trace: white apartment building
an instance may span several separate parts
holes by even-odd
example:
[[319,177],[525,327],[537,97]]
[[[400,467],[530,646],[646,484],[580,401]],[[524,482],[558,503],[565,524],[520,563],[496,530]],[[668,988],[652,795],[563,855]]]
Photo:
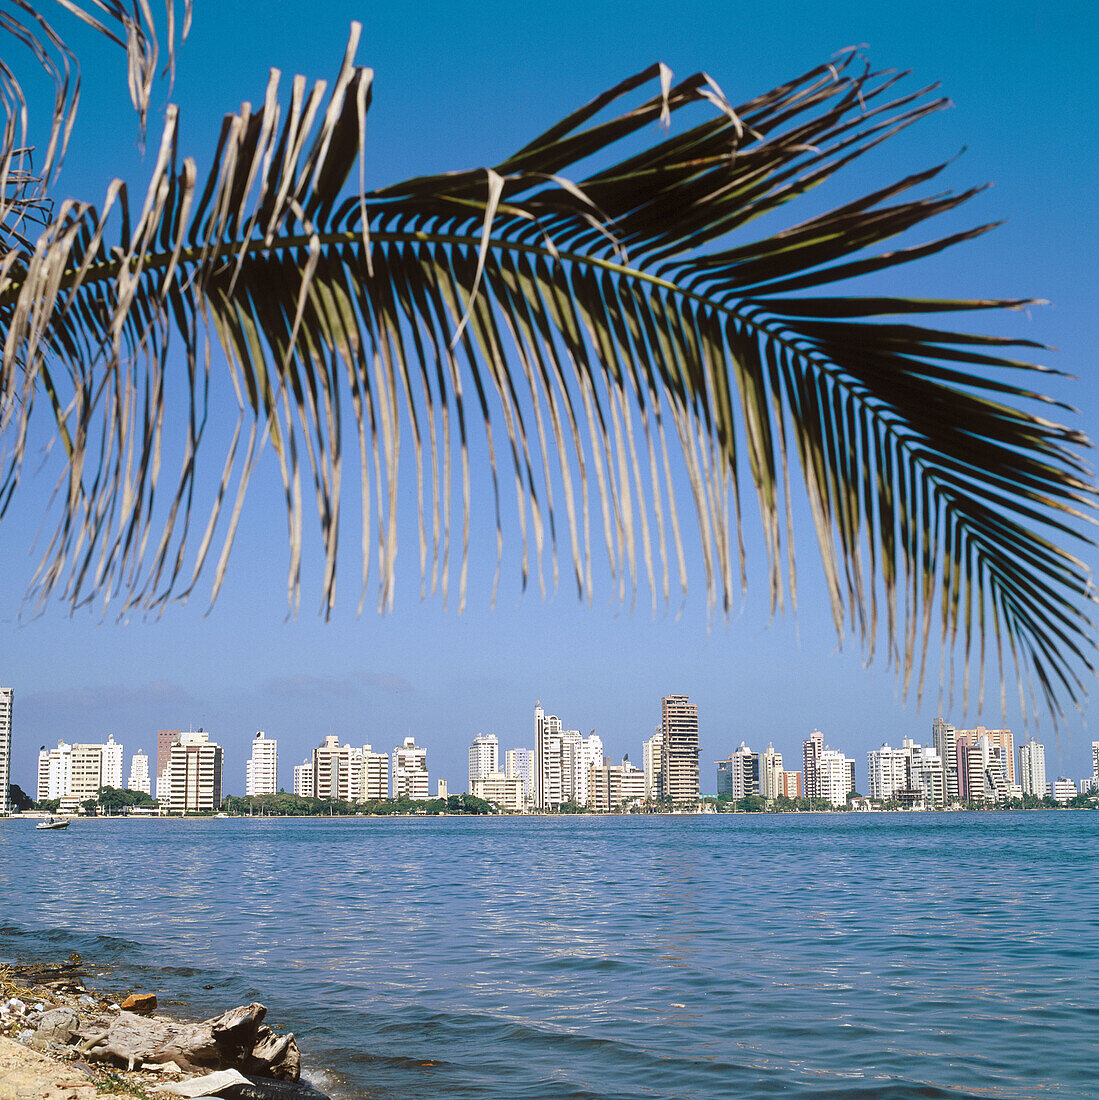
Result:
[[210,812],[217,810],[221,805],[223,751],[221,746],[211,741],[205,730],[181,732],[178,741],[172,745],[167,774],[168,789],[166,807],[169,813]]
[[111,787],[117,790],[123,789],[123,763],[124,753],[123,746],[115,742],[113,734],[111,734],[103,746],[103,754],[102,785]]
[[644,770],[637,768],[626,756],[620,765],[611,765],[606,761],[590,769],[589,780],[589,809],[597,813],[606,813],[619,808],[639,803],[645,799],[645,779]]
[[742,741],[739,747],[725,760],[716,762],[718,795],[723,795],[738,801],[748,796],[760,794],[760,754],[754,752]]
[[[1099,783],[1099,741],[1093,741],[1091,745],[1092,751],[1093,777]],[[0,729],[2,729],[2,712],[0,712]],[[2,700],[0,700],[0,706],[2,706]]]
[[149,757],[140,749],[132,757],[127,789],[151,795],[151,780],[149,768]]
[[929,807],[945,805],[945,775],[942,760],[933,746],[921,746],[906,738],[903,745],[908,757],[909,789],[918,793],[923,805]]
[[516,748],[505,751],[505,774],[510,779],[518,778],[522,780],[524,805],[527,808],[534,806],[535,770],[535,755],[534,750],[527,748]]
[[305,761],[301,764],[293,767],[293,792],[296,797],[310,798],[314,797],[314,790],[313,765],[311,761]]
[[662,732],[658,729],[650,738],[644,741],[642,746],[643,752],[642,760],[643,772],[645,780],[645,800],[656,800],[660,795],[662,760],[662,745],[663,741]]
[[65,813],[75,813],[82,803],[96,798],[101,788],[105,786],[122,789],[122,766],[123,746],[115,742],[112,734],[107,743],[70,745],[61,740],[55,750],[40,749],[38,762],[37,800],[60,800],[60,810]]
[[821,797],[819,789],[818,766],[819,758],[824,749],[824,740],[822,732],[815,728],[811,733],[809,738],[803,741],[803,789],[805,798],[813,799]]
[[392,787],[394,799],[406,798],[417,800],[425,800],[429,798],[429,776],[426,759],[427,755],[426,749],[418,747],[413,737],[406,737],[402,745],[394,748],[392,769],[393,777]]
[[14,693],[13,688],[0,688],[0,816],[11,813],[10,790],[10,778]]
[[944,799],[946,805],[951,805],[958,801],[960,796],[957,745],[957,730],[953,725],[944,721],[941,716],[932,721],[932,744],[943,764],[944,787]]
[[246,796],[275,795],[278,791],[277,775],[278,765],[277,739],[268,739],[264,731],[257,731],[252,741],[250,758],[246,763]]
[[847,796],[855,789],[853,775],[854,761],[839,751],[824,747],[817,757],[815,763],[817,793],[815,797],[830,802],[834,807],[844,806],[847,801]]
[[894,749],[885,742],[880,749],[868,752],[868,794],[871,799],[883,802],[893,801],[898,792],[908,790],[908,752],[903,748]]
[[1052,785],[1051,793],[1054,800],[1060,803],[1066,803],[1077,795],[1078,793],[1075,783],[1071,779],[1064,777],[1058,777]]
[[389,757],[387,753],[374,753],[370,744],[362,747],[361,797],[363,801],[383,800],[389,798]]
[[783,772],[783,758],[781,753],[774,750],[773,744],[769,743],[767,748],[760,756],[760,793],[762,797],[770,801],[780,796],[783,792],[782,776]]
[[557,716],[545,714],[539,701],[535,709],[535,804],[537,809],[545,811],[558,808],[565,800],[563,781],[563,768],[562,723]]
[[479,734],[473,740],[468,751],[468,790],[473,793],[473,783],[485,778],[490,774],[499,772],[499,745],[498,738],[493,734]]
[[312,750],[312,797],[327,800],[354,802],[360,801],[362,796],[363,749],[346,744],[340,745],[338,736],[328,735],[320,745]]
[[578,731],[562,731],[562,755],[563,785],[565,800],[586,807],[589,802],[588,782],[590,769],[603,763],[603,743],[600,737],[593,732],[586,738],[582,738]]
[[518,777],[509,777],[503,772],[495,771],[473,781],[470,792],[473,796],[494,803],[502,809],[514,813],[524,812],[526,805],[522,779]]
[[1031,738],[1019,746],[1018,752],[1019,760],[1018,773],[1023,794],[1044,798],[1047,792],[1046,766],[1044,745]]

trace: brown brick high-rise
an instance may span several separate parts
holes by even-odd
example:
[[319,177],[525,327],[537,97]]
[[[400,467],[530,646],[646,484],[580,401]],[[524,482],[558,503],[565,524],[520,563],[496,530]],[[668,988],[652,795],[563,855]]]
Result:
[[676,804],[696,804],[700,798],[699,775],[699,740],[698,709],[684,694],[662,697],[662,755],[661,796]]

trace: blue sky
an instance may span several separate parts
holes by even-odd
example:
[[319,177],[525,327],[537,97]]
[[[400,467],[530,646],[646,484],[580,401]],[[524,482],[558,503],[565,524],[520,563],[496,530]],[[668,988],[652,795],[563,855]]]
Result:
[[[287,620],[285,523],[267,504],[277,472],[270,461],[250,502],[224,591],[210,613],[201,595],[151,622],[77,613],[55,602],[37,616],[19,609],[37,558],[28,555],[53,483],[48,473],[27,477],[0,531],[0,683],[16,688],[14,780],[30,789],[38,747],[61,738],[99,741],[111,732],[131,750],[154,749],[156,728],[203,724],[227,748],[227,791],[243,790],[243,755],[256,728],[279,739],[282,779],[326,733],[387,749],[409,733],[428,747],[431,773],[463,787],[467,742],[478,732],[494,732],[505,746],[531,744],[535,700],[576,728],[599,731],[610,755],[640,757],[640,743],[659,721],[661,694],[686,691],[700,706],[704,788],[713,789],[713,762],[745,740],[755,748],[772,741],[798,767],[801,741],[814,726],[855,758],[864,785],[866,750],[908,735],[926,741],[939,704],[936,683],[905,701],[884,662],[865,669],[856,643],[837,648],[810,529],[799,516],[799,615],[771,619],[763,559],[749,562],[749,594],[728,623],[709,619],[699,570],[685,605],[653,619],[645,593],[632,613],[620,606],[605,575],[589,609],[565,586],[544,602],[533,589],[520,598],[518,532],[506,537],[499,599],[489,608],[494,547],[485,476],[475,485],[475,557],[468,608],[461,616],[434,597],[420,602],[414,528],[403,529],[395,612],[357,616],[356,563],[349,558],[335,616],[326,625],[317,616],[319,569],[307,576],[300,615]],[[967,151],[947,172],[947,187],[995,184],[958,214],[956,226],[1006,219],[998,231],[904,274],[902,293],[1049,298],[1051,306],[988,321],[988,328],[1055,345],[1049,363],[1077,378],[1056,383],[1055,393],[1081,410],[1075,425],[1099,436],[1099,382],[1096,371],[1097,110],[1090,88],[1099,15],[1086,3],[841,4],[609,3],[390,5],[225,0],[215,8],[199,4],[192,36],[182,48],[172,100],[181,104],[183,148],[207,164],[224,111],[261,98],[270,65],[312,78],[335,75],[352,18],[365,24],[358,59],[377,71],[367,135],[370,182],[494,163],[564,114],[623,77],[661,59],[680,76],[704,68],[736,103],[820,63],[842,47],[863,43],[874,66],[914,69],[913,86],[938,80],[956,106],[922,123],[837,187],[838,197]],[[98,202],[115,174],[140,194],[148,167],[138,151],[119,56],[59,18],[84,62],[85,94],[59,192]],[[1049,771],[1078,778],[1089,771],[1091,732],[1083,715],[1071,713],[1059,736],[1044,722]],[[998,690],[990,690],[983,711],[943,708],[959,724],[1000,722]],[[1006,720],[1020,733],[1024,727],[1011,689]],[[148,145],[155,152],[159,113]]]

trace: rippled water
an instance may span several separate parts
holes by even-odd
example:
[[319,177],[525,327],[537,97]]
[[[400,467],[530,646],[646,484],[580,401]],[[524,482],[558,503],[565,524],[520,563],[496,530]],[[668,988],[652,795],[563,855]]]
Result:
[[337,1097],[803,1097],[1099,1097],[1099,813],[1006,814],[809,815],[619,818],[76,821],[65,833],[36,833],[29,821],[0,821],[0,957],[55,957],[73,951],[115,968],[100,984],[138,987],[187,1003],[176,1011],[203,1017],[252,998],[268,1003],[273,1021],[298,1033],[310,1075]]

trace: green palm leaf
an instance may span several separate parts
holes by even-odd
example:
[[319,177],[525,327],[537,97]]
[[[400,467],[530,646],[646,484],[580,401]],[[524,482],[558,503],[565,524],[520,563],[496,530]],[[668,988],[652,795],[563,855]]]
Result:
[[[704,74],[676,84],[660,65],[619,84],[495,167],[422,178],[368,192],[363,187],[364,132],[373,74],[354,65],[357,27],[332,90],[297,79],[284,102],[274,73],[261,107],[227,116],[207,181],[177,152],[176,109],[170,107],[152,179],[140,206],[117,184],[103,207],[63,206],[33,245],[12,242],[0,271],[0,312],[6,341],[0,373],[0,516],[17,484],[33,405],[46,400],[68,458],[59,523],[34,583],[41,600],[58,591],[75,607],[99,595],[132,610],[186,597],[210,567],[217,598],[252,473],[263,449],[273,449],[284,485],[290,552],[289,599],[297,607],[309,480],[325,551],[324,608],[335,602],[346,432],[354,432],[362,510],[362,593],[377,568],[379,608],[392,605],[401,450],[411,438],[419,503],[419,558],[424,587],[465,602],[471,507],[470,445],[482,429],[494,490],[498,549],[503,544],[503,492],[514,492],[524,578],[557,584],[560,546],[580,595],[591,595],[594,548],[601,544],[623,600],[647,585],[655,608],[687,583],[687,553],[679,519],[680,461],[697,521],[709,603],[727,613],[746,578],[740,479],[750,477],[763,525],[774,606],[795,586],[789,457],[797,455],[839,633],[852,628],[872,652],[883,610],[890,661],[922,682],[931,631],[983,671],[985,638],[1004,643],[1050,706],[1082,697],[1092,641],[1087,570],[1062,547],[1092,514],[1095,493],[1079,454],[1085,437],[1030,410],[1047,399],[1012,379],[1044,370],[1009,351],[1035,343],[930,328],[919,315],[1022,307],[1026,302],[835,296],[832,284],[898,267],[985,232],[987,226],[890,251],[887,244],[975,193],[919,195],[941,165],[760,238],[747,235],[747,222],[771,215],[943,104],[932,89],[905,91],[901,74],[871,72],[853,51],[734,109]],[[239,417],[205,521],[197,516],[197,455],[205,446],[210,371],[223,369],[210,344],[220,347],[239,401]],[[186,435],[179,473],[164,473],[165,418]],[[703,120],[647,143],[646,131],[684,110]]]

